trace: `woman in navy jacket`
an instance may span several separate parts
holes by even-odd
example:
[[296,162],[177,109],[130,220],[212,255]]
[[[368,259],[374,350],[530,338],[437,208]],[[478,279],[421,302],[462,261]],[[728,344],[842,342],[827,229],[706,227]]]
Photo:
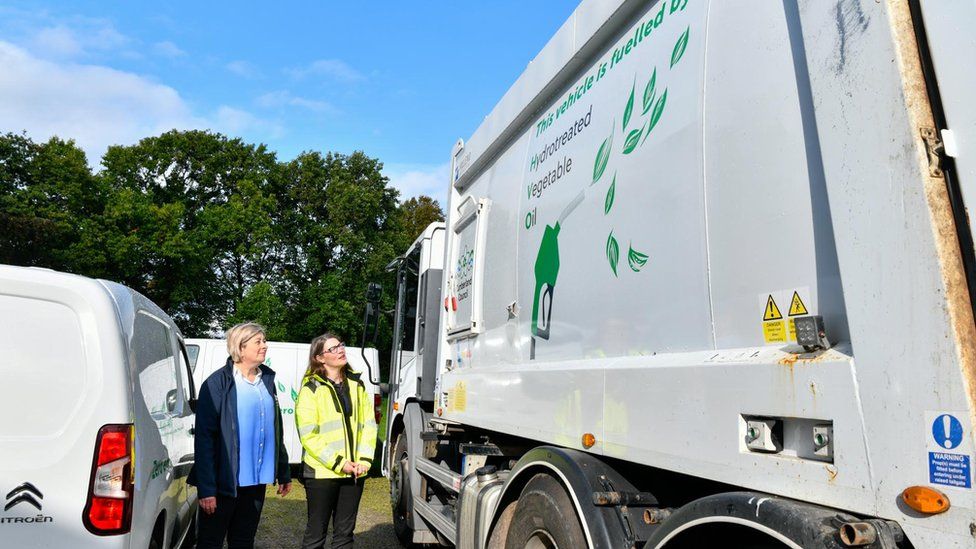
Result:
[[225,537],[231,549],[253,547],[265,496],[265,485],[276,482],[278,495],[285,496],[290,490],[290,474],[287,454],[283,442],[283,430],[275,388],[274,371],[263,364],[268,349],[263,328],[256,324],[248,323],[235,326],[227,332],[228,359],[226,365],[209,376],[201,387],[196,413],[195,436],[195,462],[189,477],[189,483],[197,486],[200,510],[198,518],[197,548],[221,548]]

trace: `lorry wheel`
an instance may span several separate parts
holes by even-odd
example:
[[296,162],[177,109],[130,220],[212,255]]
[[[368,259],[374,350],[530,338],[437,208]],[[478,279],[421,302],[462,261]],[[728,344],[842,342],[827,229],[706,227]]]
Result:
[[548,474],[536,474],[527,484],[520,494],[508,532],[505,545],[506,549],[571,549],[586,547],[586,540],[574,507],[566,491],[560,483]]
[[412,499],[408,467],[407,441],[404,435],[400,433],[397,437],[390,465],[390,490],[394,530],[400,543],[407,547],[411,547],[413,540],[413,531],[409,524],[410,503]]

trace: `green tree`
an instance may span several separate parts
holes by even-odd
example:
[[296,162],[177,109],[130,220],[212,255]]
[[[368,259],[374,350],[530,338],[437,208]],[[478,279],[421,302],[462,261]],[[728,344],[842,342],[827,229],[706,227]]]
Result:
[[279,210],[269,189],[280,168],[275,156],[265,148],[207,131],[173,131],[141,140],[137,145],[110,147],[102,161],[104,169],[99,176],[116,195],[118,206],[109,208],[103,221],[107,259],[116,271],[116,278],[143,292],[177,319],[188,334],[200,336],[222,323],[251,286],[265,279],[273,270],[275,243],[272,215]]
[[282,223],[286,240],[284,284],[289,312],[290,337],[297,341],[306,341],[326,330],[333,331],[350,340],[358,339],[366,284],[385,275],[384,266],[396,255],[391,237],[395,228],[398,191],[388,186],[388,179],[381,174],[382,163],[359,152],[348,155],[305,152],[285,166],[278,193],[284,216]]
[[269,340],[287,340],[288,330],[286,323],[285,307],[283,302],[275,293],[271,284],[266,281],[261,281],[251,287],[237,304],[233,313],[223,322],[225,329],[237,324],[245,322],[256,322],[262,325],[266,330],[266,335]]
[[413,242],[431,223],[444,221],[444,214],[438,202],[429,196],[422,195],[410,199],[402,203],[397,209],[398,233],[397,241],[399,253],[403,254]]
[[7,134],[0,136],[0,237],[0,262],[21,265],[36,265],[77,272],[75,248],[84,237],[84,221],[99,213],[106,201],[105,190],[91,174],[84,152],[71,141],[65,141],[55,137],[42,144],[35,143],[24,135]]

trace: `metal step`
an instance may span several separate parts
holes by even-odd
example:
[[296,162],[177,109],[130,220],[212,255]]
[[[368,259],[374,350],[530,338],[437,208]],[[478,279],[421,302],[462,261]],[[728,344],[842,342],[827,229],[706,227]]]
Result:
[[452,544],[456,544],[456,527],[453,509],[446,506],[435,506],[425,501],[420,496],[414,496],[414,511],[425,520],[430,523],[433,528],[448,539]]
[[435,481],[439,484],[455,493],[459,492],[461,487],[462,477],[455,473],[426,458],[415,456],[414,462],[418,472],[423,475]]

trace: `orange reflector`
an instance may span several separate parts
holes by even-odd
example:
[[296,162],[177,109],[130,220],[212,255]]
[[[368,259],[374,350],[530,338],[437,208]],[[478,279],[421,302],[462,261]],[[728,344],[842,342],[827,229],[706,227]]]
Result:
[[394,401],[393,406],[394,411],[398,411],[399,409],[399,403]]
[[921,513],[930,514],[936,514],[944,512],[949,509],[950,505],[948,497],[939,491],[929,487],[921,486],[913,486],[905,489],[902,493],[902,499],[911,508]]
[[596,442],[595,436],[590,433],[585,433],[582,437],[582,444],[584,448],[588,449],[592,447]]

